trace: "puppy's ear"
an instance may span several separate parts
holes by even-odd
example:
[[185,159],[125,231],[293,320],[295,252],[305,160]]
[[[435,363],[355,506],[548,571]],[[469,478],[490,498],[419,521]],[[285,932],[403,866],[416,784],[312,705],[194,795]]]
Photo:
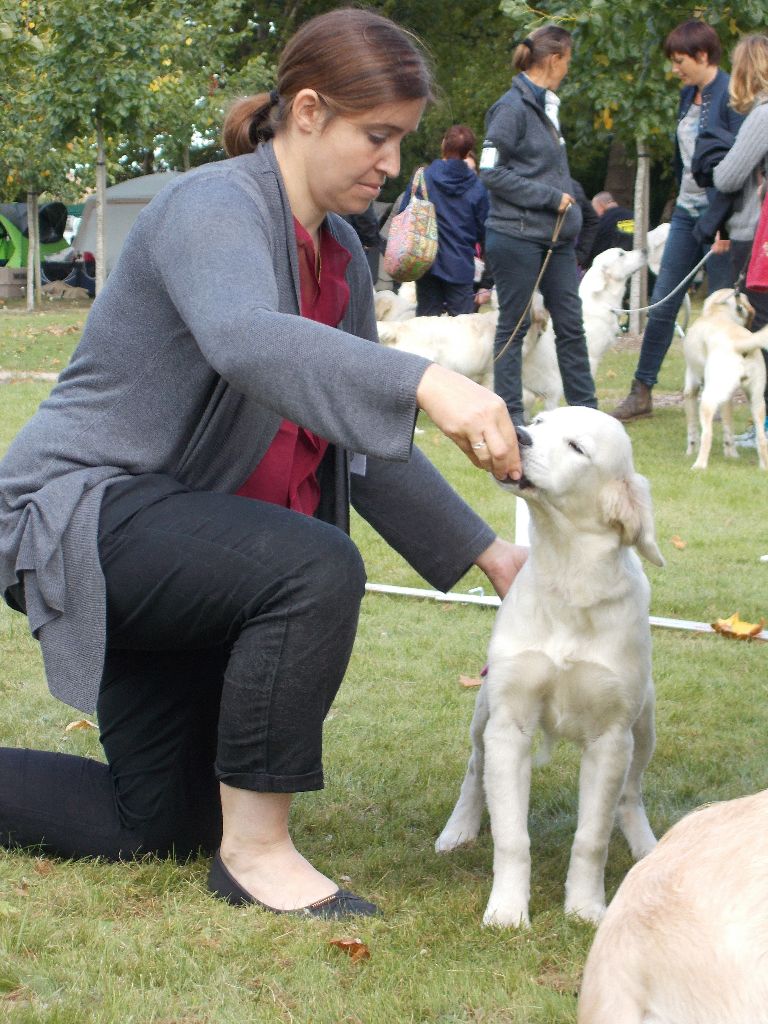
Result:
[[610,482],[603,487],[600,494],[600,506],[605,522],[618,530],[623,544],[636,547],[639,553],[654,565],[664,566],[664,559],[656,544],[649,485],[647,480],[639,474],[634,473],[628,477]]
[[590,274],[593,275],[589,282],[595,282],[591,290],[590,294],[594,297],[598,296],[608,285],[609,281],[609,276],[605,268],[599,265],[597,266],[593,265],[590,269]]

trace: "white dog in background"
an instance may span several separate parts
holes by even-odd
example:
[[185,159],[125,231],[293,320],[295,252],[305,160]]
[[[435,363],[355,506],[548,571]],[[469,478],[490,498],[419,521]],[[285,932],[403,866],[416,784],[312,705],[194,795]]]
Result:
[[[594,378],[598,366],[605,353],[614,343],[619,334],[619,315],[616,310],[620,310],[628,278],[645,264],[646,258],[641,250],[627,251],[615,246],[598,255],[580,282],[579,293],[582,302],[583,320],[591,372]],[[537,333],[530,331],[523,345],[523,383],[529,394],[524,396],[525,414],[530,415],[534,397],[542,398],[545,408],[555,408],[563,394],[562,382],[557,361],[554,330],[550,322],[546,322],[545,328]]]
[[402,322],[388,321],[377,323],[379,338],[384,345],[428,358],[442,366],[465,375],[489,388],[493,389],[493,345],[499,311],[492,311],[484,314],[475,313],[447,316],[416,317]]
[[[759,467],[764,470],[768,469],[768,443],[764,432],[766,369],[761,347],[768,345],[768,326],[752,334],[748,329],[754,313],[753,308],[743,295],[736,294],[733,289],[719,289],[706,299],[700,316],[686,333],[683,344],[686,365],[684,395],[687,423],[687,454],[692,454],[699,444],[698,455],[692,469],[706,469],[712,445],[713,421],[717,411],[721,411],[724,456],[732,458],[738,457],[733,435],[732,400],[739,386],[747,393],[756,433]],[[700,396],[698,414],[701,430],[700,445],[696,409],[699,392]]]
[[578,821],[566,884],[566,910],[594,923],[605,911],[604,872],[609,840],[616,817],[636,859],[646,855],[656,844],[642,802],[641,781],[655,742],[648,583],[635,549],[656,566],[664,563],[655,541],[648,482],[634,471],[629,437],[619,422],[604,413],[581,407],[563,407],[537,415],[530,427],[519,431],[524,476],[518,483],[501,485],[527,500],[531,522],[530,556],[501,605],[489,645],[487,679],[478,694],[471,730],[473,749],[459,799],[435,847],[439,853],[451,850],[477,837],[486,800],[494,843],[494,881],[483,922],[490,925],[516,926],[529,924],[530,844],[527,827],[533,738],[539,728],[550,738],[565,737],[582,746]]
[[648,857],[630,871],[619,888],[596,935],[585,968],[579,1002],[577,1024],[768,1024],[768,789],[753,796],[706,806],[682,819],[664,837]]
[[409,295],[402,295],[402,289],[397,293],[391,290],[379,290],[374,292],[374,300],[375,312],[377,321],[398,322],[409,320],[415,316],[416,308],[415,295],[412,302]]
[[580,282],[579,295],[582,301],[584,327],[591,370],[593,377],[606,351],[615,343],[620,331],[619,313],[621,309],[628,279],[646,263],[646,257],[642,250],[626,251],[620,248],[610,248],[597,255]]

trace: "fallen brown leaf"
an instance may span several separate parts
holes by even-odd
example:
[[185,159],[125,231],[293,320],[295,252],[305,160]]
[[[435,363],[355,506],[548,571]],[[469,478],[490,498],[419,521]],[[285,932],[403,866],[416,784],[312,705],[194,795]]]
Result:
[[759,623],[752,623],[741,621],[738,612],[725,619],[718,619],[711,624],[714,631],[724,636],[736,639],[747,640],[758,635],[762,630],[765,623],[765,619],[760,619]]
[[79,730],[97,729],[98,727],[96,724],[87,719],[81,719],[69,723],[65,728],[64,732],[69,732]]
[[677,535],[675,535],[669,539],[671,543],[676,549],[682,550],[687,547],[687,542],[683,540]]
[[365,943],[358,939],[345,939],[341,938],[329,940],[329,944],[338,948],[347,953],[353,962],[358,962],[364,960],[369,959],[371,955],[369,949]]
[[466,675],[460,674],[459,678],[459,682],[462,687],[469,688],[481,686],[483,681],[481,677],[471,677]]

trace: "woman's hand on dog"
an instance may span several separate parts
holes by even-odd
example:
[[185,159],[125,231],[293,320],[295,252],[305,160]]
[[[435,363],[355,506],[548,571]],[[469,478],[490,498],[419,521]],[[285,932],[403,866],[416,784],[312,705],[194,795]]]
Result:
[[503,400],[493,392],[464,376],[433,363],[426,370],[420,382],[416,396],[419,407],[430,417],[437,427],[463,451],[474,465],[490,472],[499,480],[519,479],[522,473],[520,457],[515,429]]
[[497,537],[489,547],[478,558],[475,563],[486,575],[499,596],[503,599],[528,557],[529,551],[528,547],[514,544]]

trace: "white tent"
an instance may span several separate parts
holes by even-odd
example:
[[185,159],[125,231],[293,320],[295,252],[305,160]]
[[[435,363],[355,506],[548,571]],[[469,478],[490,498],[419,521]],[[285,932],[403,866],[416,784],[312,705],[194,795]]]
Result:
[[[112,270],[127,235],[139,213],[164,186],[179,176],[180,172],[162,172],[128,179],[106,189],[105,234],[105,257],[107,274]],[[85,202],[82,217],[72,244],[76,252],[96,252],[96,225],[97,219],[96,196],[91,194]]]

